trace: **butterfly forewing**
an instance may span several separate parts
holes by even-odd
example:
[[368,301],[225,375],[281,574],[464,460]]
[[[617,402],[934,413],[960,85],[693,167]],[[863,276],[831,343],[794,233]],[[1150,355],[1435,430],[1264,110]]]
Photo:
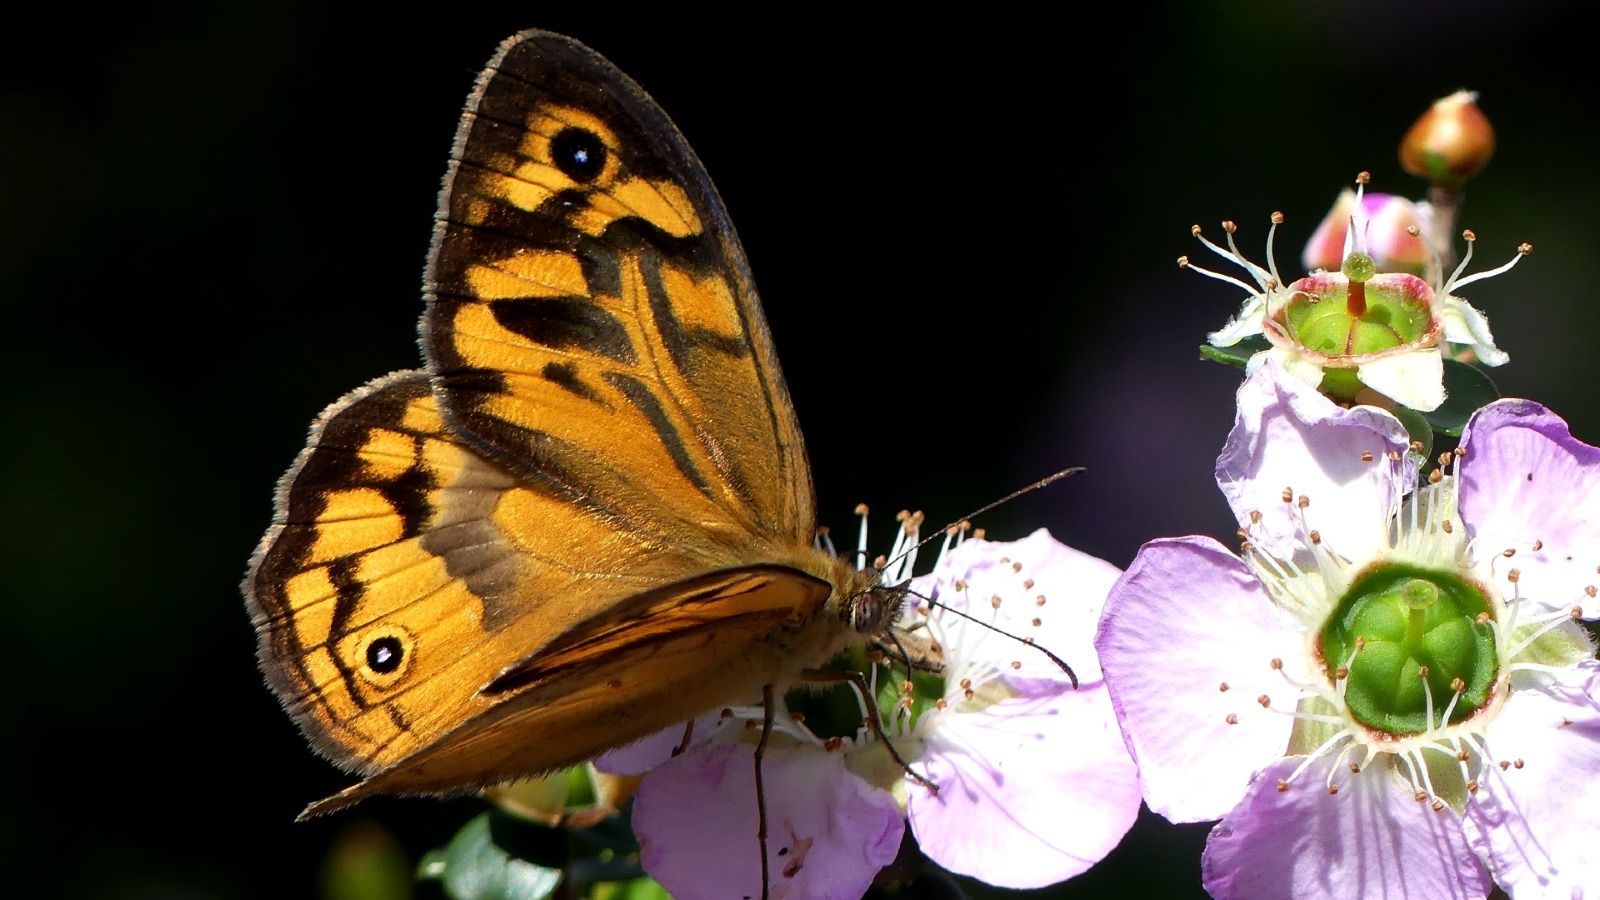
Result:
[[707,554],[710,561],[762,538],[784,547],[807,542],[814,524],[811,485],[802,443],[740,248],[723,207],[693,152],[656,104],[605,60],[568,38],[532,32],[507,41],[481,77],[461,124],[441,204],[429,268],[425,350],[448,419],[503,464],[544,485],[552,494],[626,522],[633,533]]

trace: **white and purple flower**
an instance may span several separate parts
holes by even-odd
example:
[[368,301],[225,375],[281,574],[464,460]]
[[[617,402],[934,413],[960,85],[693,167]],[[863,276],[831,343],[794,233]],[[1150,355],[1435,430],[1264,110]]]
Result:
[[1364,194],[1367,173],[1360,173],[1357,191],[1341,199],[1317,230],[1305,252],[1306,262],[1323,266],[1332,258],[1335,241],[1343,247],[1331,271],[1318,271],[1287,284],[1280,275],[1273,255],[1274,238],[1284,216],[1273,212],[1267,243],[1265,268],[1244,257],[1234,239],[1236,224],[1223,222],[1227,249],[1207,239],[1197,224],[1191,231],[1206,248],[1243,269],[1254,284],[1197,266],[1180,256],[1179,265],[1244,289],[1248,295],[1239,313],[1207,340],[1214,347],[1230,347],[1249,337],[1263,336],[1269,345],[1249,358],[1246,370],[1253,371],[1270,358],[1299,379],[1342,401],[1370,402],[1372,392],[1401,405],[1425,412],[1437,409],[1445,401],[1444,362],[1446,355],[1497,367],[1510,358],[1496,346],[1486,317],[1455,292],[1472,283],[1504,273],[1533,250],[1524,242],[1510,262],[1491,270],[1464,276],[1477,237],[1470,231],[1462,232],[1469,249],[1463,261],[1445,278],[1438,248],[1429,249],[1422,235],[1428,214],[1425,206],[1386,196],[1372,204]]
[[[916,608],[928,634],[943,651],[946,667],[942,695],[914,721],[900,720],[893,741],[915,768],[938,786],[937,792],[906,781],[907,814],[922,851],[945,868],[1001,887],[1038,888],[1081,874],[1111,851],[1135,821],[1140,800],[1136,769],[1123,744],[1092,641],[1107,592],[1121,572],[1111,564],[1063,545],[1042,529],[1015,543],[968,542],[942,557],[932,573],[913,582],[913,591],[933,601]],[[1078,681],[1076,688],[1052,659],[1010,635],[1049,649],[1070,663]]]
[[[970,539],[942,553],[933,573],[911,581],[911,592],[924,598],[908,609],[900,639],[913,656],[943,661],[940,677],[917,674],[917,684],[887,716],[883,731],[901,758],[937,791],[909,776],[865,726],[852,738],[817,739],[798,720],[779,714],[763,765],[769,833],[769,878],[772,898],[858,898],[898,852],[907,819],[923,853],[946,869],[1001,886],[1023,888],[1052,884],[1080,874],[1110,852],[1133,823],[1140,801],[1137,775],[1123,743],[1094,653],[1093,636],[1106,592],[1120,573],[1111,564],[1063,546],[1042,530],[1013,544]],[[668,760],[682,729],[607,755],[602,764],[611,771],[649,771],[638,789],[633,819],[645,869],[678,898],[760,896],[760,864],[754,841],[757,820],[752,755],[763,710],[754,705],[703,719],[694,727],[702,742]],[[1070,661],[1079,681],[1077,689],[1040,646]]]
[[1420,487],[1402,424],[1380,409],[1340,408],[1274,365],[1265,365],[1241,386],[1237,422],[1217,463],[1217,479],[1241,524],[1242,556],[1205,537],[1164,538],[1147,544],[1111,592],[1096,641],[1106,678],[1150,808],[1177,823],[1218,819],[1202,860],[1205,887],[1216,898],[1484,897],[1494,881],[1517,897],[1578,897],[1600,882],[1600,666],[1576,617],[1594,618],[1600,556],[1600,451],[1573,438],[1561,418],[1529,400],[1496,401],[1475,415],[1460,443]]

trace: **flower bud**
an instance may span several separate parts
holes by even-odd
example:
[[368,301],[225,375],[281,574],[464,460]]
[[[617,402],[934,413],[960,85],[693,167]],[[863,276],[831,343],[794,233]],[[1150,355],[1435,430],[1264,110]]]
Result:
[[1476,104],[1476,93],[1462,90],[1437,101],[1410,128],[1399,146],[1399,161],[1407,172],[1427,180],[1435,187],[1456,188],[1483,169],[1493,154],[1495,147],[1494,132],[1489,122]]
[[1405,198],[1381,193],[1367,193],[1359,202],[1354,191],[1347,189],[1340,194],[1333,207],[1318,226],[1305,247],[1303,259],[1306,270],[1339,271],[1350,249],[1347,237],[1353,215],[1365,232],[1367,252],[1373,259],[1377,272],[1401,272],[1424,276],[1431,259],[1425,236],[1427,232],[1423,209]]

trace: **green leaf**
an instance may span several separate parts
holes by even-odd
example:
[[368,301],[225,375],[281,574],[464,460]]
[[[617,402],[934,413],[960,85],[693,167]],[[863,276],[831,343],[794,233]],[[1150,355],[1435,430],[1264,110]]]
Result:
[[1219,347],[1203,343],[1199,348],[1200,358],[1243,368],[1251,357],[1270,346],[1266,338],[1260,335],[1253,335],[1242,339],[1231,346]]
[[1445,402],[1437,409],[1425,415],[1434,430],[1441,434],[1459,437],[1466,423],[1474,412],[1500,397],[1499,391],[1490,378],[1478,367],[1447,358],[1444,362],[1444,385],[1447,395]]
[[1422,446],[1421,455],[1425,461],[1431,458],[1434,435],[1433,429],[1425,416],[1417,411],[1402,405],[1396,405],[1389,411],[1397,417],[1406,428],[1412,442],[1420,442]]
[[492,810],[469,821],[442,850],[429,853],[419,866],[418,877],[440,881],[446,894],[455,900],[544,900],[552,896],[561,882],[563,871],[524,858],[527,841],[521,839],[517,829],[529,827]]

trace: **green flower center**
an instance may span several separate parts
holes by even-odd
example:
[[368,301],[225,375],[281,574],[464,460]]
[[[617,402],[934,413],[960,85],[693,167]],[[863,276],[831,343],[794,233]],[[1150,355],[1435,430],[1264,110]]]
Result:
[[1392,274],[1372,276],[1372,258],[1353,254],[1344,267],[1350,276],[1309,276],[1293,284],[1293,294],[1279,315],[1285,331],[1292,340],[1309,350],[1333,357],[1375,354],[1421,340],[1433,327],[1430,299],[1431,289],[1415,276]]
[[[1325,664],[1334,680],[1345,677],[1344,695],[1351,717],[1375,730],[1397,736],[1419,734],[1439,725],[1452,698],[1459,694],[1449,717],[1450,725],[1464,720],[1487,703],[1499,672],[1490,600],[1479,586],[1448,572],[1387,563],[1362,574],[1340,601],[1321,633],[1320,647]],[[1431,692],[1432,723],[1428,717]]]

